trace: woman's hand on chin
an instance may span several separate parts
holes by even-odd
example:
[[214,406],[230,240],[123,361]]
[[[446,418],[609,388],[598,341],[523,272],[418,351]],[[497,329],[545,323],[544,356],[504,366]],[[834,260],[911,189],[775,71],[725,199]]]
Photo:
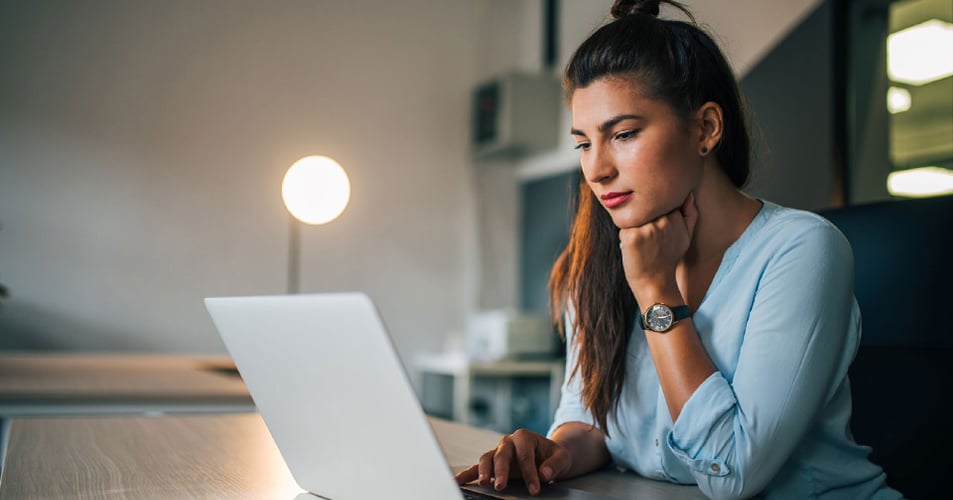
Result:
[[693,193],[690,193],[681,206],[647,223],[637,227],[620,229],[619,233],[620,245],[627,282],[633,291],[639,290],[664,288],[675,281],[675,269],[689,248],[698,218],[698,212]]

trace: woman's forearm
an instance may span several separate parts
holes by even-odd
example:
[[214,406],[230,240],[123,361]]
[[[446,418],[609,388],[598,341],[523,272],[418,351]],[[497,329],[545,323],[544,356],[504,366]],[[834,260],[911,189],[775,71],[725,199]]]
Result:
[[[700,340],[691,318],[676,323],[668,332],[660,333],[649,330],[645,332],[647,342],[670,414],[673,421],[677,420],[683,407],[699,385],[715,371],[715,367]],[[686,304],[676,286],[660,290],[640,290],[642,294],[636,297],[640,304],[664,303],[673,306]]]
[[603,467],[609,463],[610,457],[605,442],[605,435],[602,431],[587,423],[581,422],[569,422],[560,426],[553,434],[551,439],[566,448],[572,459],[572,464],[569,470],[558,479],[566,479],[588,473]]

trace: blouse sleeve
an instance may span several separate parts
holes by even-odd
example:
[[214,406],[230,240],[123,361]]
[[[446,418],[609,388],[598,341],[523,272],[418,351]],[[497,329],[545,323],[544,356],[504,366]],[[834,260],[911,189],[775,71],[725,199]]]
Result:
[[735,373],[730,381],[720,372],[715,372],[699,386],[686,403],[667,438],[667,444],[675,456],[689,466],[701,490],[710,497],[721,498],[749,497],[762,490],[792,454],[823,406],[833,395],[845,356],[852,356],[848,334],[859,316],[853,294],[853,257],[848,243],[841,233],[828,224],[815,224],[790,240],[781,251],[772,256],[762,272],[753,300]]

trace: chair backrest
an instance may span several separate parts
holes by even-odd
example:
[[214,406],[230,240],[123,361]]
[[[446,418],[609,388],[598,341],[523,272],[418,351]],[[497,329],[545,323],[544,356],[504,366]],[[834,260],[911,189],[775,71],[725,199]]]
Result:
[[853,402],[851,429],[858,443],[872,446],[871,460],[885,468],[888,483],[909,498],[938,498],[948,491],[946,458],[953,443],[948,415],[945,411],[953,383],[953,327],[946,307],[953,307],[953,195],[934,198],[875,203],[819,212],[840,229],[851,243],[855,259],[855,293],[861,309],[863,324],[861,347],[849,371]]

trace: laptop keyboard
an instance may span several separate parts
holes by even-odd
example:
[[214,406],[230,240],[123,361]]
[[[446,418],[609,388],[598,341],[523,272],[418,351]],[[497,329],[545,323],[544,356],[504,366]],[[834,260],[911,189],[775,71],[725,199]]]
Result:
[[465,490],[461,490],[464,500],[488,500],[486,499],[494,500],[498,500],[502,497],[494,496],[490,495],[472,491]]

